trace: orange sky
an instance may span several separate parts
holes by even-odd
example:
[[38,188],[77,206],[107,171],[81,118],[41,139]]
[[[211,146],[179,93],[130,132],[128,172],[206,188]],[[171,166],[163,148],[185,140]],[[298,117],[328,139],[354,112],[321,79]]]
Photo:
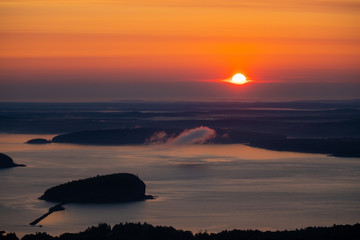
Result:
[[131,1],[115,0],[0,0],[0,82],[44,82],[71,81],[88,82],[155,81],[185,81],[214,80],[226,78],[237,72],[242,72],[255,81],[279,82],[296,81],[331,81],[359,82],[360,44],[360,0],[264,0],[260,1],[214,0],[199,1],[181,0],[170,1],[160,0],[135,0]]

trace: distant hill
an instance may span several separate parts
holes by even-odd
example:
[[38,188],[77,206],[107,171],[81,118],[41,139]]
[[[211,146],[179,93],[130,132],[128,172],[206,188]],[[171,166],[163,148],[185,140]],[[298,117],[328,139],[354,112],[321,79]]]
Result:
[[44,194],[38,199],[40,199],[52,202],[67,203],[105,203],[120,202],[139,201],[153,198],[153,197],[145,194],[146,184],[136,176],[128,173],[118,173],[115,174],[100,176],[84,179],[74,181],[59,185],[46,190]]
[[13,159],[7,155],[2,153],[0,153],[0,169],[3,168],[9,168],[16,167],[25,166],[27,165],[19,164],[14,163]]

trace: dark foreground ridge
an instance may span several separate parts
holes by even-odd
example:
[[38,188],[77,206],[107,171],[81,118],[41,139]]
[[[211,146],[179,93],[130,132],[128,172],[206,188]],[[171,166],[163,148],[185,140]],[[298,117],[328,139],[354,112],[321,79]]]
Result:
[[40,198],[40,199],[52,202],[65,203],[109,203],[122,202],[139,201],[147,199],[152,199],[153,197],[149,195],[145,195],[145,190],[146,186],[143,181],[133,174],[125,173],[119,173],[115,174],[100,176],[84,179],[74,181],[59,185],[46,190],[44,194]]
[[7,155],[2,153],[0,153],[0,169],[3,168],[9,168],[16,167],[25,166],[27,165],[19,164],[14,163],[13,159]]
[[[46,233],[27,234],[20,240],[241,240],[310,240],[356,240],[360,239],[360,224],[348,225],[335,225],[331,227],[310,227],[298,230],[282,231],[267,231],[265,232],[257,230],[227,230],[217,233],[211,233],[203,232],[195,234],[189,231],[178,230],[172,227],[162,226],[153,226],[149,224],[131,223],[119,224],[112,227],[107,224],[100,224],[96,227],[91,227],[82,232],[76,233],[64,233],[57,237],[54,237]],[[5,233],[0,231],[0,240],[19,240],[14,233],[3,234]]]

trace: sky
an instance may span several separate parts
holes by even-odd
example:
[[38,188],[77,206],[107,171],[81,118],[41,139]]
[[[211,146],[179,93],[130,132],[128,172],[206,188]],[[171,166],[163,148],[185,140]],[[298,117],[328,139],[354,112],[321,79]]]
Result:
[[[0,101],[93,101],[131,99],[178,99],[189,100],[244,99],[261,100],[296,99],[344,99],[359,98],[360,88],[360,0],[200,0],[196,1],[184,0],[129,0],[0,0]],[[236,73],[243,73],[251,82],[238,86],[223,81]]]

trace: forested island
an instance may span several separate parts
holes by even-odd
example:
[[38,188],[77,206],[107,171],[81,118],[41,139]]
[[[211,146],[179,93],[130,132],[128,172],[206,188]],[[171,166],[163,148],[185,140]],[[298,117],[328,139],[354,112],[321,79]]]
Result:
[[[90,227],[83,232],[75,233],[65,233],[55,237],[45,233],[28,234],[21,238],[21,240],[108,240],[193,240],[268,240],[343,240],[356,240],[360,239],[360,224],[348,225],[335,225],[331,227],[310,227],[302,229],[279,231],[240,230],[226,230],[216,233],[201,232],[194,234],[190,231],[178,230],[169,226],[155,226],[145,223],[126,223],[124,224],[118,224],[112,227],[107,224],[102,224]],[[15,233],[6,233],[0,231],[0,240],[20,240]]]
[[44,194],[38,199],[40,199],[52,202],[63,203],[109,203],[122,202],[139,201],[154,198],[151,196],[145,194],[146,184],[136,176],[128,173],[118,173],[115,174],[100,176],[84,179],[74,181],[59,185],[46,190]]

